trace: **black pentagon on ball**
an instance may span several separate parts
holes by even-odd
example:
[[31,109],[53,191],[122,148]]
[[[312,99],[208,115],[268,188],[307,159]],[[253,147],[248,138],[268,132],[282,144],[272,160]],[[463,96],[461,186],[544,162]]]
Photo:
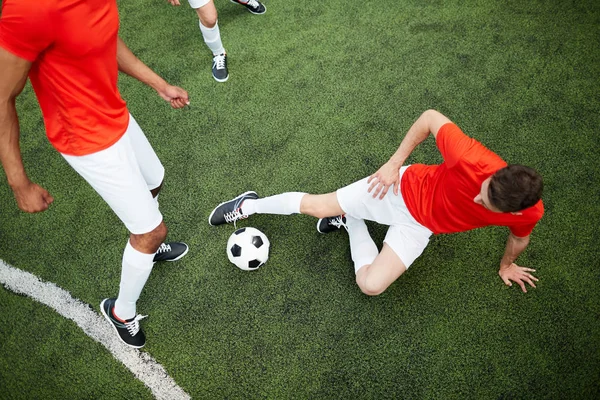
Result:
[[237,230],[233,233],[236,235],[238,235],[244,232],[245,232],[246,228],[241,228]]
[[242,249],[239,245],[235,244],[230,249],[232,255],[235,257],[237,257],[241,256]]
[[256,248],[260,248],[263,244],[263,241],[261,237],[259,236],[253,236],[252,239],[252,243]]
[[258,260],[253,260],[248,262],[248,267],[251,268],[258,268],[262,263]]

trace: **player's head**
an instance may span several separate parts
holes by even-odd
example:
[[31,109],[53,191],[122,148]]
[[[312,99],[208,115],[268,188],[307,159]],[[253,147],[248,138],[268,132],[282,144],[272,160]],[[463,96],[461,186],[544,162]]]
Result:
[[481,190],[479,194],[475,197],[474,201],[495,212],[517,212],[528,208],[536,204],[541,198],[543,187],[543,181],[541,176],[533,169],[522,165],[513,164],[499,170],[493,175],[482,183]]

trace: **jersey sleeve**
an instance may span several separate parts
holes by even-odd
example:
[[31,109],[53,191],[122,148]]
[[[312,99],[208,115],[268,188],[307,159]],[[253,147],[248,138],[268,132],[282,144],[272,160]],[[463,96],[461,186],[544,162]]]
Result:
[[7,0],[2,3],[2,13],[0,19],[0,46],[19,57],[34,62],[38,55],[51,45],[53,38],[52,19],[45,4],[48,2],[26,1],[15,1]]
[[436,139],[437,146],[448,168],[451,168],[460,160],[475,146],[479,143],[462,132],[462,131],[458,126],[453,123],[445,123],[439,130]]
[[523,211],[523,215],[528,221],[521,224],[510,225],[509,228],[512,234],[518,237],[525,237],[530,235],[537,223],[542,217],[545,211],[544,206],[541,199],[537,204]]
[[492,169],[496,170],[507,164],[502,159],[478,141],[464,134],[460,128],[453,123],[445,123],[439,130],[436,139],[436,143],[447,167],[452,168],[460,161],[468,162],[473,165],[486,166],[495,166]]

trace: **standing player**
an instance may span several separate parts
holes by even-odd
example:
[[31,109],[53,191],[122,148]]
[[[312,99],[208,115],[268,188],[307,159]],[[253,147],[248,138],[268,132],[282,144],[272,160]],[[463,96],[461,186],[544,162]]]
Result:
[[125,344],[138,348],[145,344],[145,336],[139,325],[140,316],[136,312],[136,303],[155,261],[174,261],[184,256],[189,248],[183,243],[163,243],[168,231],[155,199],[163,183],[164,168],[137,123],[129,113],[117,87],[119,70],[149,85],[175,109],[189,104],[187,91],[166,82],[138,59],[118,37],[119,19],[116,0],[3,0],[0,22],[0,72],[0,159],[20,210],[32,213],[46,210],[54,199],[45,189],[30,181],[23,166],[19,143],[20,134],[15,102],[29,77],[41,107],[47,135],[51,143],[74,169],[97,191],[131,232],[123,256],[119,297],[102,301],[101,310]]
[[[213,0],[188,0],[189,4],[196,12],[198,16],[200,30],[206,44],[213,54],[212,74],[215,80],[219,82],[223,82],[227,81],[229,76],[227,66],[227,55],[222,43],[217,19],[218,15]],[[263,4],[256,0],[231,0],[231,2],[240,4],[247,8],[251,13],[259,15],[266,13],[266,8]],[[180,6],[180,0],[168,0],[173,6]]]
[[[408,131],[395,154],[374,174],[332,193],[321,195],[292,192],[259,199],[255,192],[247,192],[216,207],[208,218],[211,225],[230,223],[256,213],[285,215],[300,213],[320,218],[316,229],[322,233],[328,233],[344,226],[349,235],[351,252],[358,286],[366,295],[379,295],[402,274],[424,250],[432,234],[453,233],[491,225],[507,226],[510,230],[505,251],[500,263],[499,275],[507,286],[514,280],[526,293],[525,282],[535,288],[533,269],[520,267],[514,261],[528,245],[530,233],[543,214],[543,205],[540,199],[543,185],[541,176],[530,168],[518,165],[508,165],[497,155],[466,135],[446,117],[434,110],[428,110],[421,115]],[[434,136],[444,162],[440,165],[418,165],[402,166],[415,147],[430,135]],[[380,253],[368,232],[364,219],[390,226]]]

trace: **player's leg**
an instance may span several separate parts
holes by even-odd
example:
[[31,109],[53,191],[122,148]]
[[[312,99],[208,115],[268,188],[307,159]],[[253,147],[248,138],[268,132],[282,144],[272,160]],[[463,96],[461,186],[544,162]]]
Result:
[[[148,188],[158,206],[158,196],[164,180],[165,171],[163,166],[148,140],[131,114],[128,129],[128,134],[135,157],[141,173]],[[166,243],[161,243],[154,257],[154,262],[163,261],[175,261],[181,259],[188,251],[188,246],[182,242],[170,242]]]
[[366,253],[360,246],[360,242],[353,244],[352,230],[349,229],[351,249],[353,256],[357,284],[364,293],[372,296],[380,294],[388,288],[399,276],[403,274],[422,253],[428,244],[431,231],[419,224],[411,217],[406,218],[397,225],[391,226],[387,232],[381,252],[370,262],[368,257],[354,257],[354,248],[362,254]]
[[[365,259],[353,258],[355,264],[356,282],[363,293],[372,296],[379,295],[389,287],[398,277],[404,273],[407,269],[402,261],[388,245],[384,243],[382,250],[370,263]],[[352,250],[352,237],[350,237],[351,247]],[[361,249],[357,247],[357,254]]]
[[195,9],[199,19],[199,25],[204,41],[213,54],[213,59],[212,72],[214,79],[220,82],[224,82],[228,79],[227,60],[226,52],[222,44],[218,22],[218,16],[216,8],[212,0],[188,0],[191,7]]
[[251,191],[242,194],[231,200],[219,204],[211,213],[209,217],[209,225],[218,225],[236,222],[237,220],[244,219],[253,214],[265,214],[288,215],[301,213],[319,218],[324,216],[341,214],[343,212],[337,200],[336,193],[332,193],[320,195],[313,195],[301,192],[288,192],[264,198],[259,198],[255,192]]
[[231,2],[236,3],[242,5],[247,8],[247,10],[254,14],[258,15],[263,14],[266,12],[266,6],[265,6],[257,0],[231,0]]
[[136,316],[136,302],[151,272],[155,253],[166,237],[167,230],[157,204],[151,194],[139,168],[127,131],[120,140],[107,149],[85,156],[62,155],[72,167],[95,189],[122,221],[132,234],[123,254],[119,295],[117,299],[105,299],[101,305],[102,312],[112,324],[119,337],[127,344],[133,347],[142,347],[145,343],[145,337],[139,326],[140,316]]

